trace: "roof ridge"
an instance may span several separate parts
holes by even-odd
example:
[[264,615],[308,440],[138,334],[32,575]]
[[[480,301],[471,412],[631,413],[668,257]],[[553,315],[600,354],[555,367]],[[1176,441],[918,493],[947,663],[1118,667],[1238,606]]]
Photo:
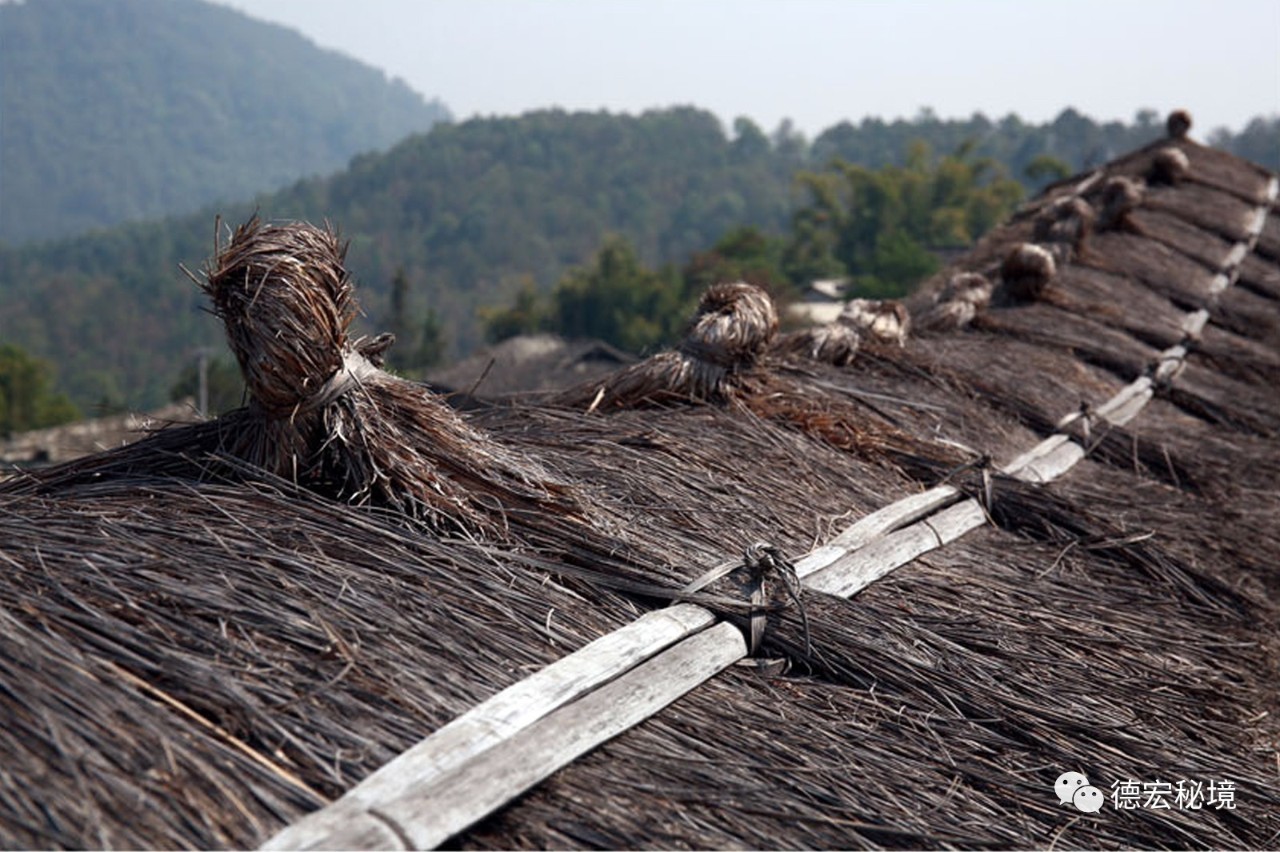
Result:
[[[588,751],[648,717],[749,654],[743,633],[705,608],[685,603],[649,612],[494,695],[393,759],[331,804],[287,826],[264,844],[262,849],[337,847],[432,848],[472,825]],[[991,520],[983,503],[948,484],[897,500],[868,515],[795,562],[796,573],[806,588],[847,598],[901,566],[956,539]],[[1182,342],[1161,352],[1144,374],[1096,407],[1084,406],[1059,420],[1056,432],[1000,468],[1003,473],[1030,483],[1048,483],[1066,473],[1094,448],[1090,425],[1099,419],[1119,427],[1138,416],[1160,386],[1174,381],[1211,311],[1206,308],[1185,314]],[[1220,265],[1210,297],[1210,308],[1234,281],[1244,259],[1254,248],[1280,189],[1280,179],[1272,176],[1244,240],[1234,244]],[[1102,178],[1106,169],[1096,169],[1077,184],[1073,194],[1084,193]],[[978,461],[986,478],[988,459]]]

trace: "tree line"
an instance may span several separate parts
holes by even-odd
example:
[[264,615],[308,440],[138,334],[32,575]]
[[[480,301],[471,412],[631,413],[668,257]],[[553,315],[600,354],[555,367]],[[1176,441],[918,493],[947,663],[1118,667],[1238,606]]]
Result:
[[[1023,186],[990,158],[975,156],[970,143],[939,159],[923,141],[911,145],[904,164],[871,169],[836,158],[823,170],[801,170],[794,179],[803,199],[793,214],[788,232],[774,236],[750,225],[732,228],[709,249],[694,253],[683,266],[646,267],[629,241],[622,235],[609,235],[591,263],[571,270],[544,296],[528,280],[507,307],[480,309],[488,341],[495,342],[517,334],[548,330],[568,337],[594,337],[636,352],[671,341],[678,335],[693,303],[707,286],[718,281],[744,280],[765,288],[782,300],[794,298],[812,281],[831,277],[846,280],[852,292],[865,297],[899,297],[940,267],[938,252],[967,247],[993,225],[1006,218],[1024,195]],[[1065,163],[1043,158],[1035,165],[1058,176],[1067,170]]]
[[[1015,118],[943,120],[924,112],[913,120],[839,125],[810,142],[785,123],[769,134],[745,118],[726,129],[710,112],[682,107],[633,115],[550,111],[440,125],[381,154],[361,155],[337,175],[300,181],[284,190],[188,216],[120,227],[44,244],[0,249],[0,337],[56,369],[57,388],[83,409],[162,403],[201,347],[223,348],[222,333],[179,265],[196,272],[213,250],[216,217],[227,227],[250,217],[334,222],[351,245],[348,257],[364,311],[357,334],[399,329],[391,364],[407,371],[470,353],[501,329],[546,323],[571,333],[595,334],[636,349],[672,333],[665,311],[678,311],[718,262],[749,263],[778,287],[797,287],[813,276],[847,276],[866,294],[893,294],[934,267],[938,252],[960,246],[1006,215],[1017,194],[1035,192],[1051,179],[1160,136],[1162,123],[1098,124],[1068,109],[1050,124],[1030,125]],[[579,327],[587,316],[609,317],[609,335]],[[593,283],[592,277],[643,282],[634,289]],[[646,322],[620,317],[648,311]]]

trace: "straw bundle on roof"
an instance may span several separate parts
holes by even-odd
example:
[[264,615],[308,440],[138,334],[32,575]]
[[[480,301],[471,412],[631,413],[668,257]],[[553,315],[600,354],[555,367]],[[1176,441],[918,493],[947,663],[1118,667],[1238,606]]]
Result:
[[1190,161],[1186,154],[1178,148],[1172,146],[1168,146],[1158,150],[1153,158],[1151,169],[1148,175],[1148,180],[1153,183],[1171,185],[1176,185],[1186,178],[1190,171]]
[[1142,203],[1144,194],[1144,185],[1138,181],[1122,175],[1109,178],[1103,186],[1100,202],[1101,209],[1098,218],[1098,226],[1099,230],[1118,229],[1133,230],[1138,227],[1130,218],[1130,213]]
[[[771,298],[761,289],[745,282],[713,284],[701,297],[689,330],[677,349],[663,352],[621,371],[591,391],[592,407],[629,407],[639,404],[678,400],[723,401],[731,396],[738,376],[753,366],[775,336],[778,326],[778,316]],[[576,389],[561,395],[557,401],[573,405],[580,403],[584,390]]]
[[832,322],[795,331],[781,336],[775,348],[779,352],[845,367],[852,363],[860,344],[861,336],[857,328],[845,320],[843,314]]
[[270,472],[353,503],[387,505],[414,516],[469,525],[491,526],[506,508],[539,506],[574,509],[569,490],[533,461],[518,456],[479,433],[425,388],[381,371],[376,365],[390,338],[351,339],[348,329],[358,309],[350,276],[344,267],[345,249],[334,231],[299,223],[263,224],[255,218],[236,230],[229,244],[207,265],[204,287],[226,329],[227,339],[242,368],[251,400],[247,410],[234,415],[234,428],[226,430],[230,453]]
[[847,303],[841,314],[842,321],[861,331],[866,338],[884,343],[894,343],[903,346],[910,331],[911,320],[909,312],[901,301],[893,300],[854,299]]
[[1191,115],[1186,110],[1180,109],[1170,113],[1166,121],[1166,129],[1169,137],[1175,139],[1182,139],[1186,137],[1193,123]]
[[939,295],[936,303],[922,313],[916,324],[922,330],[935,332],[965,327],[971,323],[978,313],[986,309],[991,300],[994,286],[986,276],[975,272],[961,272],[951,276]]
[[1000,269],[1003,293],[1011,302],[1035,301],[1040,298],[1056,274],[1056,263],[1051,253],[1041,246],[1029,243],[1022,243],[1011,249],[1004,259]]
[[895,300],[883,300],[853,299],[847,303],[835,321],[823,325],[802,329],[783,336],[774,349],[780,353],[792,355],[845,367],[852,362],[863,340],[903,345],[911,326],[910,314],[902,302]]
[[1093,207],[1085,200],[1077,196],[1068,196],[1058,199],[1049,205],[1037,215],[1034,224],[1034,239],[1041,243],[1056,243],[1068,246],[1076,253],[1082,252],[1085,243],[1094,226],[1095,214]]

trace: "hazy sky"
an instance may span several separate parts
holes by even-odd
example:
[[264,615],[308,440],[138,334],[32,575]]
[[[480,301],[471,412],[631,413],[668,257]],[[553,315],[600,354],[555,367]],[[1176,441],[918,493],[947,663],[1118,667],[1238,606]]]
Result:
[[746,114],[768,131],[788,117],[810,137],[844,119],[911,117],[928,105],[944,118],[968,116],[979,110],[994,119],[1014,111],[1027,121],[1048,121],[1069,105],[1094,118],[1131,120],[1138,108],[1189,108],[1195,120],[1194,137],[1220,125],[1238,129],[1253,116],[1280,113],[1280,0],[846,0],[222,0],[254,17],[288,25],[319,43],[381,68],[428,97],[439,97],[460,120],[474,115],[510,115],[544,107],[631,112],[685,103],[709,109],[727,122]]

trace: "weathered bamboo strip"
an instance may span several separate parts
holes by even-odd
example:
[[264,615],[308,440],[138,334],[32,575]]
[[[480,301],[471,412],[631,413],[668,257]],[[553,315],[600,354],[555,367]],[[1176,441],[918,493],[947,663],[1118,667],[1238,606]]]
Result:
[[[1096,416],[1116,425],[1123,425],[1133,419],[1151,397],[1153,385],[1151,378],[1142,376],[1127,385],[1110,398],[1087,413],[1079,410],[1071,412],[1059,420],[1057,425],[1059,430],[1063,430],[1086,416]],[[1161,353],[1156,362],[1165,360],[1165,354]]]
[[975,500],[967,499],[955,505],[924,518],[913,524],[879,538],[859,549],[850,551],[826,567],[805,578],[805,584],[809,589],[843,597],[851,597],[878,579],[924,554],[943,546],[968,531],[986,523],[986,513]]
[[277,834],[263,847],[270,849],[367,848],[431,849],[499,808],[586,752],[637,724],[746,655],[747,649],[742,633],[730,623],[721,623],[698,633],[534,722],[503,742],[501,748],[485,748],[468,761],[437,774],[392,773],[379,782],[380,799],[363,801],[355,808],[331,807],[314,813]]
[[1209,286],[1209,292],[1211,299],[1216,300],[1218,296],[1233,284],[1233,277],[1229,274],[1225,272],[1219,272],[1214,277]]
[[1142,376],[1123,388],[1107,401],[1098,406],[1095,412],[1098,416],[1115,425],[1124,425],[1133,420],[1154,395],[1152,380],[1146,376]]
[[1232,269],[1239,265],[1245,258],[1251,249],[1251,246],[1246,242],[1237,242],[1232,247],[1222,265],[1224,269]]
[[1182,325],[1182,329],[1184,336],[1184,340],[1192,341],[1198,339],[1209,319],[1210,315],[1208,309],[1200,309],[1185,316]]
[[1247,232],[1256,239],[1262,232],[1269,211],[1268,210],[1269,203],[1275,199],[1276,195],[1272,190],[1272,186],[1276,185],[1276,181],[1274,177],[1268,187],[1268,206],[1260,206],[1256,208],[1253,214],[1253,219],[1247,228]]
[[827,567],[849,552],[863,547],[875,539],[911,523],[936,511],[940,508],[959,499],[959,491],[950,485],[941,485],[920,493],[903,498],[864,517],[844,531],[827,544],[816,548],[795,563],[797,574],[802,579]]
[[1185,361],[1189,353],[1187,346],[1183,344],[1179,344],[1165,350],[1158,356],[1153,375],[1153,382],[1158,385],[1164,385],[1172,381],[1185,365]]
[[472,761],[489,749],[508,741],[543,718],[594,689],[645,662],[680,641],[713,625],[716,618],[707,610],[690,604],[679,604],[645,614],[632,623],[602,637],[493,696],[390,761],[327,808],[300,821],[270,841],[266,848],[287,848],[294,844],[287,832],[296,827],[305,834],[304,825],[337,825],[367,809],[376,807],[404,789],[406,784],[426,784]]
[[[1000,468],[1001,472],[1010,475],[1015,475],[1034,461],[1050,454],[1064,443],[1070,440],[1066,434],[1058,432],[1050,436],[1004,465]],[[1073,420],[1077,415],[1073,414],[1058,425],[1062,428]]]
[[1060,477],[1086,456],[1086,452],[1080,445],[1065,435],[1052,437],[1063,439],[1053,443],[1052,447],[1046,452],[1032,459],[1010,472],[1010,475],[1027,482],[1048,483]]

